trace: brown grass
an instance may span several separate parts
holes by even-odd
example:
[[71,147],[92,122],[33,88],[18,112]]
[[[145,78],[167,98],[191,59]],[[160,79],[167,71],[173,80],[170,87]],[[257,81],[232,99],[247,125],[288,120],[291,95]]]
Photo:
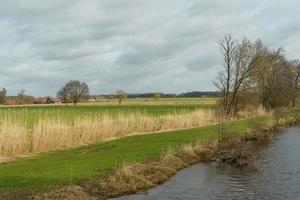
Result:
[[257,108],[255,107],[250,107],[250,106],[242,110],[240,110],[238,111],[237,116],[240,118],[247,118],[255,116],[257,117],[262,116],[273,116],[273,111],[268,111],[262,107],[261,106]]
[[213,111],[198,110],[193,112],[185,112],[177,114],[171,114],[160,116],[148,116],[144,114],[134,113],[136,114],[123,114],[121,113],[115,116],[111,116],[107,114],[103,114],[96,116],[79,116],[71,123],[66,121],[63,117],[58,116],[39,119],[38,123],[35,123],[31,129],[27,129],[25,121],[15,119],[9,115],[4,118],[0,124],[0,157],[10,158],[22,155],[46,151],[66,148],[85,144],[89,144],[122,137],[135,134],[143,134],[173,129],[186,128],[205,126],[216,122]]

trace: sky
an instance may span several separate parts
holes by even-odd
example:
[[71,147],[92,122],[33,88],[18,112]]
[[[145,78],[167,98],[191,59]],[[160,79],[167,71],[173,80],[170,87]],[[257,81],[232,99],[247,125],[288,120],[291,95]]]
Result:
[[92,94],[109,94],[121,89],[131,93],[150,92],[163,92],[178,93],[197,90],[206,91],[215,90],[212,82],[222,65],[218,42],[228,33],[239,39],[246,37],[252,40],[261,39],[272,48],[284,47],[288,59],[300,58],[300,0],[253,0],[249,1],[231,0],[103,0],[0,0],[0,88],[5,87],[10,95],[16,95],[20,89],[25,89],[26,93],[35,96],[55,96],[57,91],[69,80],[78,80],[86,82],[89,86]]

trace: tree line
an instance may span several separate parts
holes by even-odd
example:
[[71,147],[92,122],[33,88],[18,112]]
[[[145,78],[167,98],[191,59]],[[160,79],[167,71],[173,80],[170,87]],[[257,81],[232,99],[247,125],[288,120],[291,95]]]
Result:
[[161,98],[190,97],[198,97],[209,96],[213,97],[217,96],[217,92],[203,92],[195,91],[186,93],[178,94],[166,94],[158,92],[154,93],[149,93],[129,94],[125,91],[123,90],[119,90],[114,93],[116,94],[104,95],[90,95],[89,93],[89,89],[88,85],[84,82],[81,82],[77,80],[71,80],[64,86],[58,91],[57,96],[60,99],[64,102],[69,103],[73,103],[75,106],[80,100],[89,99],[93,99],[97,100],[97,98],[102,97],[108,99],[118,99],[119,105],[121,105],[124,100],[128,98],[153,98],[157,100],[157,99]]
[[270,48],[259,39],[253,42],[246,38],[239,40],[235,39],[229,34],[224,37],[219,43],[223,61],[223,69],[219,73],[213,84],[218,88],[221,97],[219,103],[222,110],[227,116],[234,116],[239,109],[248,105],[260,106],[267,110],[285,106],[296,106],[296,100],[299,94],[300,68],[300,64],[299,60],[288,60],[285,55],[283,48],[275,49]]

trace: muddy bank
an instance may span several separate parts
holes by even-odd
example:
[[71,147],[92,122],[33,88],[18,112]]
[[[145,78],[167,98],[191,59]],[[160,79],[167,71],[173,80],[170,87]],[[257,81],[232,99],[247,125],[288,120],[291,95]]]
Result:
[[75,185],[53,190],[47,193],[41,194],[36,194],[30,197],[31,200],[50,199],[105,199],[115,197],[122,195],[133,194],[150,188],[165,182],[179,170],[199,162],[210,162],[214,161],[227,163],[236,167],[246,167],[252,164],[255,159],[255,155],[251,149],[253,149],[253,144],[265,144],[271,141],[274,133],[278,132],[281,129],[295,124],[299,121],[294,118],[290,118],[281,121],[275,124],[270,124],[250,132],[245,133],[245,135],[237,137],[233,137],[226,139],[221,142],[211,141],[202,142],[195,145],[185,145],[177,151],[170,149],[165,153],[155,160],[147,163],[140,163],[126,164],[122,167],[117,169],[104,179],[98,181],[97,179],[88,181]]

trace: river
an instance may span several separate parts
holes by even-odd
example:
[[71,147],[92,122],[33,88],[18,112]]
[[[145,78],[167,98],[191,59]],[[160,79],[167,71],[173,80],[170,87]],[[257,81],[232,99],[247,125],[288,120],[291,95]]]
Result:
[[116,200],[224,200],[239,199],[256,200],[260,199],[265,200],[300,200],[300,126],[285,129],[282,134],[278,134],[272,143],[260,151],[257,162],[257,169],[238,169],[227,165],[223,165],[212,163],[207,164],[201,163],[179,171],[177,174],[168,181],[161,185],[144,192],[138,194],[120,197]]

